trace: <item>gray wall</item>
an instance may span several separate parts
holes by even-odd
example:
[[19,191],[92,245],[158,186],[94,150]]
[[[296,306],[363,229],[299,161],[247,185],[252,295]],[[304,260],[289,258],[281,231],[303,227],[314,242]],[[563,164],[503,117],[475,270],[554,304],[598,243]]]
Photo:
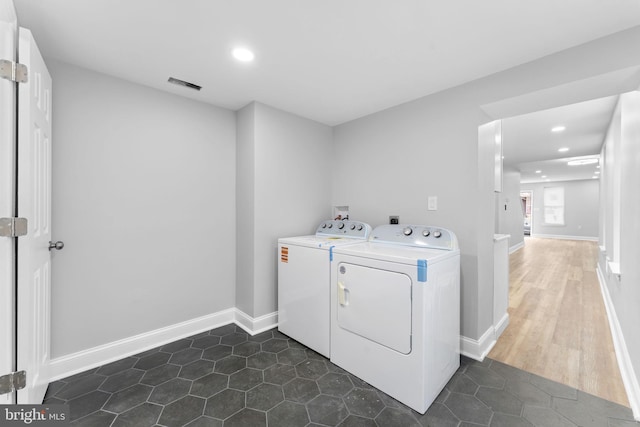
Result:
[[497,228],[496,233],[501,234],[510,234],[509,245],[510,249],[524,244],[524,215],[520,195],[520,173],[516,171],[505,171],[503,175],[503,191],[496,194],[497,207],[496,208]]
[[252,103],[237,112],[237,125],[236,187],[236,219],[237,223],[236,238],[236,257],[238,261],[235,266],[236,270],[236,297],[235,304],[238,309],[252,317],[254,313],[255,277],[255,167],[256,160],[255,155],[255,103]]
[[[640,51],[635,47],[640,41],[640,27],[583,45],[435,94],[337,126],[334,130],[336,154],[333,193],[333,203],[350,205],[355,216],[373,224],[387,223],[389,214],[399,214],[402,222],[437,224],[453,229],[460,239],[462,268],[462,334],[475,340],[492,326],[491,302],[493,283],[493,242],[495,197],[486,184],[486,170],[493,171],[493,151],[478,144],[478,126],[491,120],[507,117],[489,117],[481,107],[502,100],[540,91],[627,67],[640,63]],[[427,196],[439,196],[438,211],[427,211]],[[573,99],[565,98],[560,102],[567,103],[585,100],[577,96]],[[534,111],[519,110],[512,115]]]
[[51,60],[46,60],[54,81],[53,113],[54,119],[52,238],[66,242],[64,250],[54,254],[52,265],[52,354],[54,358],[233,307],[235,300],[235,256],[235,120],[233,112],[168,94]]
[[[532,236],[545,237],[543,236],[554,237],[587,239],[597,240],[598,236],[599,212],[599,180],[592,179],[590,180],[564,181],[533,184],[522,184],[521,190],[531,190],[533,194],[532,229]],[[544,187],[563,187],[565,202],[565,226],[544,225],[543,192]]]
[[[638,326],[640,322],[640,239],[640,199],[638,191],[640,180],[640,104],[640,93],[636,91],[622,96],[602,151],[603,165],[601,184],[602,198],[602,210],[600,242],[601,252],[599,267],[604,276],[606,284],[628,352],[628,359],[635,373],[636,385],[640,382],[640,340],[638,340]],[[611,274],[607,264],[608,259],[619,264],[621,277]],[[621,371],[631,374],[629,367],[622,364]],[[635,389],[636,405],[638,400],[640,390]]]
[[[317,225],[331,216],[330,193],[331,188],[332,132],[331,127],[258,103],[252,103],[238,112],[238,215],[238,251],[237,258],[238,279],[237,308],[255,318],[277,311],[277,239],[281,237],[313,234]],[[253,221],[249,225],[243,221]]]
[[[640,28],[634,28],[491,76],[331,128],[257,103],[235,113],[176,97],[50,60],[55,92],[54,216],[55,238],[67,241],[67,247],[54,258],[53,358],[65,354],[236,306],[254,318],[276,310],[276,242],[278,237],[312,233],[318,222],[331,215],[331,205],[349,205],[351,217],[376,225],[388,222],[388,214],[400,215],[402,222],[438,224],[455,230],[462,248],[462,334],[475,340],[492,325],[493,277],[493,235],[495,228],[495,195],[493,191],[493,143],[478,143],[478,126],[499,117],[488,116],[488,105],[640,64]],[[427,211],[427,197],[438,196],[438,211]],[[581,101],[580,94],[564,99],[564,103]],[[197,226],[185,234],[184,224]],[[521,109],[512,115],[535,111]]]

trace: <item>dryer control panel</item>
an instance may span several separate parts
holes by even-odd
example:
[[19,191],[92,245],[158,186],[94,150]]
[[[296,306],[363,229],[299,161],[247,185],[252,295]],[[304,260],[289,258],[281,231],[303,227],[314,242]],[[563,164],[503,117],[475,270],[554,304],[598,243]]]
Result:
[[319,237],[336,237],[347,238],[368,239],[372,229],[370,225],[359,221],[343,220],[328,220],[322,222],[317,229],[315,235]]
[[394,224],[389,224],[376,227],[371,233],[369,240],[378,243],[385,243],[429,248],[447,250],[454,250],[459,249],[457,238],[453,232],[445,228],[422,225]]

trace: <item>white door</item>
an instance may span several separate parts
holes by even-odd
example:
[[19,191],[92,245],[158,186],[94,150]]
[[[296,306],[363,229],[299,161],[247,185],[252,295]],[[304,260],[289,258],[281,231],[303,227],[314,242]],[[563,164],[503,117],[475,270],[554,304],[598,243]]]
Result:
[[18,403],[41,403],[48,385],[50,313],[50,260],[49,244],[51,237],[51,113],[52,79],[29,30],[19,28],[19,63],[28,66],[28,82],[19,84],[18,89],[18,216],[28,218],[28,234],[18,239],[17,344],[17,368],[27,372],[27,385],[25,389],[18,391]]
[[337,324],[339,328],[404,354],[409,354],[411,350],[412,322],[412,279],[404,273],[366,266],[341,262],[338,266],[337,299]]
[[[15,216],[15,150],[16,84],[7,79],[0,79],[0,217],[8,218]],[[14,338],[15,316],[14,303],[15,281],[15,263],[14,238],[0,237],[0,376],[15,371],[15,343]],[[16,62],[17,22],[15,11],[11,0],[0,0],[0,59]],[[15,403],[15,393],[0,394],[0,404],[10,404]]]

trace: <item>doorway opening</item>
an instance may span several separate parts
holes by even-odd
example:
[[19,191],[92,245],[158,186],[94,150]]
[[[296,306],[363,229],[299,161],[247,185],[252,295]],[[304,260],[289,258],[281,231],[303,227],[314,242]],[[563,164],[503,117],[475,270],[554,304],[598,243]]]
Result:
[[[573,146],[570,131],[563,134],[552,133],[552,122],[571,123],[567,128],[577,132],[580,126],[599,124],[599,129],[608,129],[618,98],[617,94],[606,97],[539,110],[520,115],[504,112],[502,122],[504,135],[509,136],[503,139],[503,165],[518,172],[509,176],[504,191],[512,191],[511,198],[520,198],[522,217],[513,220],[511,231],[526,242],[526,250],[516,251],[510,255],[510,270],[515,273],[509,277],[509,325],[488,355],[492,359],[502,362],[626,406],[629,402],[612,346],[596,345],[584,335],[578,334],[576,330],[597,330],[602,332],[599,343],[608,342],[610,336],[607,315],[595,272],[597,261],[597,243],[569,238],[575,235],[558,230],[548,236],[538,228],[534,234],[534,211],[542,220],[543,210],[542,191],[549,182],[592,181],[595,166],[575,168],[569,162],[575,159],[598,158],[603,143],[599,136],[588,142],[582,138]],[[558,153],[561,140],[571,147],[574,156],[553,158],[550,154]],[[553,272],[571,270],[575,266],[573,276],[566,278]],[[589,360],[606,360],[612,362],[590,365]],[[589,172],[592,176],[582,176],[582,172]],[[585,114],[587,109],[595,114]],[[525,127],[529,119],[531,126]],[[534,202],[534,191],[538,201]],[[541,237],[559,237],[554,239]]]
[[533,205],[533,195],[532,191],[521,191],[520,196],[522,205],[523,219],[523,229],[524,235],[529,236],[531,235],[533,220],[532,216],[533,214],[532,203]]

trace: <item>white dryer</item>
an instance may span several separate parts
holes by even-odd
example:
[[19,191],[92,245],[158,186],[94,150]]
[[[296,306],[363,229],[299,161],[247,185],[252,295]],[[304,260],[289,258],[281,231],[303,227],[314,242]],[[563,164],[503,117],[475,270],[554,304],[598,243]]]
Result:
[[344,220],[328,220],[319,225],[314,235],[278,239],[278,330],[326,357],[330,358],[330,266],[334,248],[365,242],[371,231],[371,226],[363,222]]
[[331,279],[331,361],[394,398],[421,413],[425,412],[460,366],[460,254],[455,234],[443,228],[412,225],[384,225],[374,228],[368,242],[337,248],[333,252]]

